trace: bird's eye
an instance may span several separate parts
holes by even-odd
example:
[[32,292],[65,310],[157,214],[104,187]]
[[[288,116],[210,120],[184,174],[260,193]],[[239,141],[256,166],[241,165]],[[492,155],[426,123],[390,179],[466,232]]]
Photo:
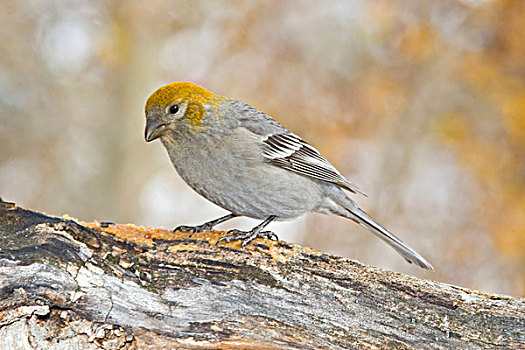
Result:
[[169,107],[169,113],[172,114],[176,114],[179,110],[179,105],[177,104],[175,104]]

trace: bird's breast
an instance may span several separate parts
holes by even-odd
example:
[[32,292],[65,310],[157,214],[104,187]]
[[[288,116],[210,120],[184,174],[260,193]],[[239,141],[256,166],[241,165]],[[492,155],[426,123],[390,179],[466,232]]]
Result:
[[277,215],[283,218],[297,217],[316,206],[321,199],[320,187],[317,181],[275,166],[267,162],[261,154],[260,142],[261,136],[253,134],[242,128],[229,134],[198,138],[191,141],[176,139],[171,142],[163,142],[168,151],[172,163],[183,180],[198,193],[214,203],[237,214],[257,218],[264,218],[270,215]]

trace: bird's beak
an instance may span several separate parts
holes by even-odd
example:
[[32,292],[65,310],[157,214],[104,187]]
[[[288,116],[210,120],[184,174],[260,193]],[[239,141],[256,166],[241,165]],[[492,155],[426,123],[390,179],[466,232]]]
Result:
[[156,139],[161,136],[161,133],[165,128],[167,124],[162,123],[162,122],[149,119],[147,119],[145,131],[145,140],[148,142],[152,141]]

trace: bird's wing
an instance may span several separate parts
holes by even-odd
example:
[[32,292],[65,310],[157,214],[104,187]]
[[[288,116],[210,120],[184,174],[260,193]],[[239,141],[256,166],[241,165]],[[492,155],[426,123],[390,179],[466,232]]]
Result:
[[336,184],[354,193],[360,193],[366,196],[359,188],[348,180],[338,172],[336,168],[323,158],[317,150],[297,136],[291,133],[279,133],[267,136],[263,141],[263,156],[271,163],[281,167],[298,173],[307,176]]

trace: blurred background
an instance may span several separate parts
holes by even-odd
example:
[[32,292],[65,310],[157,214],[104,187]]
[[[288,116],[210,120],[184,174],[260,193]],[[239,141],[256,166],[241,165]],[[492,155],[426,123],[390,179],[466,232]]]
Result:
[[[374,217],[429,260],[437,269],[432,274],[409,265],[384,243],[349,220],[315,214],[270,227],[280,238],[383,268],[485,291],[525,296],[525,35],[525,1],[456,0],[224,1],[75,1],[1,0],[0,43],[0,197],[24,207],[58,215],[67,214],[85,221],[95,220],[172,228],[181,224],[199,224],[227,213],[195,194],[175,173],[160,142],[144,143],[144,102],[153,90],[171,81],[192,81],[222,95],[242,100],[268,113],[309,142],[369,196],[352,197]],[[249,229],[256,221],[237,218],[218,227]]]

